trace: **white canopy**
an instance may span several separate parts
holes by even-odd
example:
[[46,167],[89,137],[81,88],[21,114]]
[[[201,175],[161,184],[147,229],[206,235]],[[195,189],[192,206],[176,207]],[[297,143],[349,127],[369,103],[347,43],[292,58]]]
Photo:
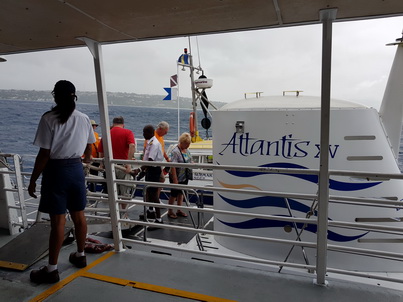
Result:
[[112,1],[92,0],[35,0],[3,0],[0,9],[0,55],[50,49],[82,46],[86,45],[76,37],[87,37],[102,44],[132,41],[138,41],[168,37],[195,35],[223,32],[319,23],[319,11],[323,9],[337,8],[337,21],[352,20],[399,15],[403,15],[403,0],[397,0],[229,0],[205,0],[201,1],[169,0],[140,1],[136,0],[116,0]]

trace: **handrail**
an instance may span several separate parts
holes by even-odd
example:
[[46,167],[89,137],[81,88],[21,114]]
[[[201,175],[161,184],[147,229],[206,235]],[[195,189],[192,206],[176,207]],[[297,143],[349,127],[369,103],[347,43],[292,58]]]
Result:
[[[152,187],[156,188],[160,187],[155,185],[149,184],[150,185],[145,185],[143,189],[143,204],[144,202],[143,211],[143,216],[146,221],[146,208],[147,204],[151,207],[159,207],[159,204],[152,203],[146,202],[148,188]],[[199,233],[196,233],[196,238],[198,246],[200,250],[204,250],[202,242],[200,238]],[[198,199],[199,199],[197,192],[194,189],[186,187],[188,188],[183,188],[182,191],[193,191]],[[143,240],[146,241],[147,237],[147,229],[148,228],[144,227],[143,234]],[[191,212],[189,212],[192,222],[194,228],[197,229],[197,227]],[[187,200],[186,201],[187,207],[189,208],[190,206]],[[185,195],[184,198],[186,198]]]
[[[119,208],[119,203],[126,203],[135,206],[149,206],[176,209],[185,209],[191,213],[208,213],[214,215],[233,215],[239,217],[257,218],[288,222],[292,224],[297,223],[318,225],[318,221],[316,216],[305,218],[261,214],[222,210],[207,208],[201,208],[149,203],[135,199],[129,200],[119,198],[114,199],[117,203],[109,203],[109,208],[92,210],[90,212],[106,210],[113,211]],[[150,182],[131,180],[121,180],[115,179],[114,184],[142,185],[145,191],[148,186],[159,187],[167,189],[194,190],[198,197],[205,191],[220,192],[254,195],[311,200],[317,199],[317,194],[275,192],[275,191],[235,189],[210,186],[190,186],[175,184]],[[187,164],[158,162],[111,160],[113,164],[128,163],[139,166],[155,166],[188,167],[217,170],[252,171],[267,173],[318,175],[318,170],[298,169],[277,169],[261,167],[241,167],[226,165],[198,164]],[[309,241],[291,240],[282,239],[214,231],[201,228],[162,224],[156,225],[162,228],[207,234],[217,236],[225,236],[243,239],[305,247],[312,249],[317,248],[317,243]],[[385,222],[389,224],[377,224],[369,222],[355,222],[328,220],[328,227],[335,228],[354,229],[403,236],[403,227],[391,225],[389,220],[378,222]],[[356,206],[385,207],[392,207],[400,210],[403,206],[400,201],[383,198],[366,198],[329,195],[329,203],[343,203]],[[403,255],[387,250],[383,251],[339,245],[327,244],[327,250],[333,252],[376,257],[392,260],[403,261]],[[358,177],[368,181],[403,180],[403,174],[357,172],[330,170],[329,175],[338,177],[347,176]],[[311,271],[316,269],[316,265],[300,264],[239,256],[219,255],[214,256],[245,261],[250,261],[267,265],[283,266],[307,269]],[[356,276],[362,276],[397,282],[392,278],[385,278],[380,276],[354,272],[337,268],[326,267],[326,272]],[[155,226],[153,223],[136,220],[124,219],[119,218],[112,223],[112,227],[116,227],[120,230],[120,223],[134,224],[146,227]],[[108,194],[92,194],[88,196],[88,200],[108,200]],[[138,244],[153,246],[161,246],[151,242],[141,242],[119,237],[120,242],[134,242]],[[110,217],[95,215],[86,213],[86,217],[113,222]],[[106,180],[94,177],[88,177],[87,181],[105,182]],[[24,188],[22,181],[17,185],[23,193]],[[184,251],[184,247],[168,247],[176,250]],[[205,255],[212,255],[201,251],[190,251],[194,253],[199,253]],[[9,171],[1,171],[0,173],[13,174]],[[26,173],[20,171],[20,176]]]
[[17,154],[9,154],[1,153],[0,157],[8,158],[6,157],[12,158],[14,170],[11,169],[11,167],[8,167],[9,171],[2,171],[3,174],[7,174],[12,175],[15,179],[15,189],[9,188],[4,188],[4,190],[9,191],[16,193],[17,199],[17,205],[13,206],[7,205],[8,209],[15,209],[20,211],[21,215],[21,222],[17,221],[9,222],[9,230],[12,234],[12,227],[19,226],[25,229],[28,228],[28,222],[25,202],[24,187],[21,164],[21,157]]

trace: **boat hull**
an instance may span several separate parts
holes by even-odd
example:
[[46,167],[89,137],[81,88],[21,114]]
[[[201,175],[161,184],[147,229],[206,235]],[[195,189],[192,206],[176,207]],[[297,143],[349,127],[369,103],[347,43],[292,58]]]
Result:
[[[314,106],[303,106],[299,108],[295,102],[304,102],[304,99],[295,98],[285,105],[285,109],[261,105],[254,107],[252,103],[249,110],[240,109],[235,105],[213,113],[214,126],[221,130],[215,132],[213,151],[215,164],[283,168],[319,169],[320,147],[320,110]],[[338,103],[331,108],[331,126],[329,154],[329,168],[335,170],[358,171],[384,173],[400,173],[397,163],[386,136],[376,110],[353,104]],[[284,198],[247,194],[214,192],[214,202],[216,209],[261,214],[316,219],[317,200],[305,200],[294,198]],[[214,173],[214,186],[255,190],[303,194],[316,194],[318,190],[318,176],[303,174],[272,174],[223,170]],[[300,240],[316,243],[317,226],[313,224],[292,223],[273,220],[216,215],[214,227],[217,231],[292,240]],[[330,195],[356,197],[379,198],[394,200],[399,204],[403,196],[402,182],[398,180],[381,181],[339,176],[330,176]],[[305,262],[303,248],[284,244],[264,243],[251,240],[247,245],[242,239],[218,237],[217,241],[224,246],[235,251],[258,257],[301,263]],[[352,247],[403,253],[403,247],[399,244],[388,244],[386,248],[383,242],[397,240],[396,236],[383,233],[370,232],[363,230],[330,227],[328,233],[328,243]],[[329,203],[329,220],[350,222],[378,220],[381,225],[399,226],[393,218],[399,215],[396,208],[365,207],[351,204]],[[329,265],[365,271],[402,271],[393,261],[375,260],[368,257],[360,257],[350,254],[328,252]],[[304,251],[310,263],[315,263],[315,251],[305,247]],[[306,101],[310,104],[316,101],[310,99]],[[243,124],[243,129],[239,129],[239,124]]]

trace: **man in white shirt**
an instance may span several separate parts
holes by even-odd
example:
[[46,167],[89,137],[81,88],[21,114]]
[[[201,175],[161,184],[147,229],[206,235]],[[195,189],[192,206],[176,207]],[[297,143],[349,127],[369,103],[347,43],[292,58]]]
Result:
[[[155,128],[151,125],[146,125],[143,130],[143,135],[146,140],[148,140],[144,153],[143,161],[154,161],[163,162],[164,157],[161,145],[157,138],[154,135]],[[162,170],[160,166],[147,166],[146,171],[145,180],[152,182],[160,182],[160,178]],[[151,187],[147,189],[147,202],[159,203],[158,187]],[[156,207],[155,209],[156,217],[155,223],[163,223],[160,212],[160,208]],[[151,215],[147,215],[148,217]]]
[[75,109],[77,97],[75,87],[70,81],[62,80],[57,82],[52,93],[56,104],[52,109],[44,114],[40,120],[34,142],[40,149],[36,158],[28,189],[28,194],[36,199],[36,181],[42,173],[41,197],[38,210],[49,214],[51,222],[51,229],[49,241],[49,254],[48,265],[36,270],[31,271],[30,280],[36,283],[54,283],[60,280],[58,269],[58,259],[64,238],[64,229],[66,221],[66,213],[68,209],[75,227],[75,234],[77,246],[77,252],[72,252],[68,259],[75,267],[82,268],[86,266],[86,257],[84,252],[87,227],[84,211],[87,201],[86,195],[85,178],[81,161],[81,157],[84,153],[84,162],[91,162],[91,145],[96,141],[88,116]]

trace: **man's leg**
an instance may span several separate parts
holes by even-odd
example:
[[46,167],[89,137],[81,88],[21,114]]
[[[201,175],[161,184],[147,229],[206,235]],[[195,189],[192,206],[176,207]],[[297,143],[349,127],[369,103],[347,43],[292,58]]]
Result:
[[[149,195],[149,202],[159,204],[158,188],[150,188],[148,189]],[[160,212],[161,212],[159,207],[155,207],[156,217],[157,219],[161,218]]]
[[36,270],[31,271],[30,276],[31,281],[38,283],[54,283],[60,281],[59,273],[57,268],[58,258],[64,239],[64,228],[66,219],[65,214],[55,215],[50,215],[51,223],[51,228],[49,240],[49,256],[48,265]]
[[70,213],[71,217],[73,221],[75,229],[75,234],[77,246],[77,252],[72,252],[69,257],[69,261],[74,265],[79,268],[83,268],[87,265],[86,258],[84,250],[85,248],[85,244],[87,233],[87,226],[86,219],[84,215],[84,211],[75,211]]
[[65,214],[61,214],[57,215],[50,215],[51,223],[51,230],[49,240],[49,264],[52,265],[57,265],[58,261],[58,257],[64,240],[64,230],[66,219]]
[[73,212],[70,212],[71,217],[73,221],[75,229],[75,234],[77,246],[77,251],[80,253],[84,252],[85,244],[87,233],[87,224],[86,219],[84,215],[84,211],[77,211]]
[[[132,187],[126,185],[118,184],[117,183],[117,188],[118,196],[124,198],[131,199],[131,193],[130,195],[131,189]],[[115,172],[116,179],[131,180],[131,175],[126,173],[122,170],[116,169]],[[128,207],[126,203],[121,203],[120,206],[121,209],[124,210]],[[121,218],[127,219],[125,218],[129,217],[127,213],[121,213]]]
[[[158,180],[162,183],[165,183],[165,176],[163,172],[161,172],[160,176],[160,180]],[[158,190],[158,194],[157,192],[158,196],[158,200],[160,198],[160,194],[161,194],[162,187],[159,187]]]

